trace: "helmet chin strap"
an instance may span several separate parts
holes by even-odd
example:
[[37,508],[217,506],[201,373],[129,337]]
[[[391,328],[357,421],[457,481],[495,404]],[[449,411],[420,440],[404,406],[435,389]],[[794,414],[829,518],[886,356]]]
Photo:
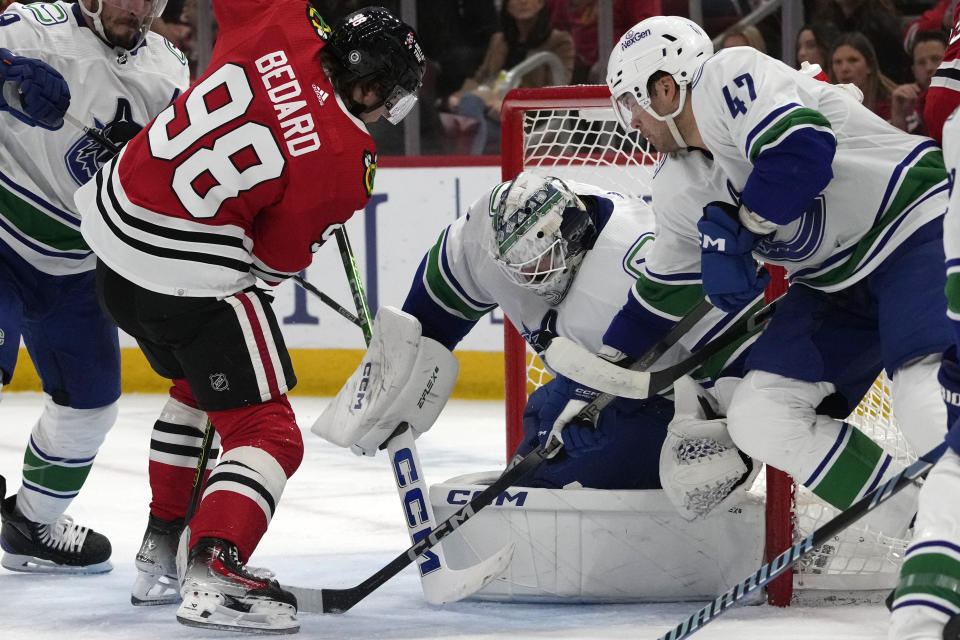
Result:
[[675,118],[682,110],[685,104],[686,92],[686,85],[680,85],[679,90],[679,104],[676,110],[664,119],[674,140],[681,149],[686,149],[688,146],[675,123]]
[[110,41],[107,37],[100,17],[103,6],[103,0],[93,0],[98,4],[95,13],[87,8],[84,0],[77,0],[82,12],[92,20],[95,30],[103,40],[109,43]]

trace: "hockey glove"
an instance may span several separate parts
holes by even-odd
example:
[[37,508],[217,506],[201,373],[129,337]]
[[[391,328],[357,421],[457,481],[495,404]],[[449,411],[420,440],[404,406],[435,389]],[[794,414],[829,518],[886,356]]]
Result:
[[538,417],[540,425],[537,435],[541,446],[548,447],[555,439],[563,442],[566,452],[572,457],[578,457],[601,448],[607,441],[606,435],[594,422],[577,420],[577,416],[586,405],[598,396],[599,392],[564,376],[558,376],[551,384],[550,393],[540,409]]
[[54,130],[63,125],[63,117],[70,105],[70,93],[67,83],[61,74],[48,64],[38,59],[16,56],[6,49],[0,47],[0,81],[5,86],[0,99],[0,108],[9,111],[14,117],[31,126],[43,126]]
[[764,289],[770,278],[766,272],[758,275],[756,261],[751,254],[759,236],[740,224],[738,217],[738,209],[732,205],[721,202],[713,202],[704,207],[704,216],[697,224],[700,235],[702,280],[704,292],[715,306],[726,312],[737,311],[757,297]]

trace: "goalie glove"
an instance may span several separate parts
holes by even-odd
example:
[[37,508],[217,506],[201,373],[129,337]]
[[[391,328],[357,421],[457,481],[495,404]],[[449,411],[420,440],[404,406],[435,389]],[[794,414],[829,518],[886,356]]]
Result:
[[715,400],[689,376],[683,376],[674,383],[675,411],[662,448],[659,465],[661,484],[668,498],[686,520],[693,520],[705,516],[715,509],[739,501],[750,486],[760,466],[737,449],[727,431],[725,418],[717,417]]
[[407,423],[416,437],[429,430],[443,408],[452,391],[458,372],[459,363],[453,354],[437,341],[421,336],[421,324],[416,317],[392,307],[382,307],[376,318],[368,350],[357,369],[313,425],[310,431],[337,445],[350,448],[358,455],[372,456],[391,436],[401,423]]

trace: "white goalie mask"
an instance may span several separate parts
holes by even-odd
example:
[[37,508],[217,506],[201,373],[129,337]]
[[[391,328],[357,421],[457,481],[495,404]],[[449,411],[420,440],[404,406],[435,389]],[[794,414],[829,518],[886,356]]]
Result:
[[[78,0],[79,7],[85,15],[91,19],[95,30],[101,38],[116,48],[131,51],[137,47],[143,40],[150,28],[154,19],[158,18],[163,12],[167,4],[167,0],[89,0],[90,8],[87,7],[87,0]],[[132,27],[133,23],[137,23],[135,29],[138,35],[134,35],[130,42],[118,42],[115,36],[108,33],[111,23],[118,21]],[[109,18],[104,16],[105,8],[109,13]],[[108,22],[108,28],[104,27],[104,22]]]
[[576,271],[596,236],[595,222],[584,202],[560,179],[553,177],[543,177],[524,172],[502,187],[493,204],[493,239],[490,252],[497,265],[509,280],[546,298],[550,305],[558,305],[567,293]]
[[[631,128],[632,106],[636,103],[658,120],[669,121],[680,113],[684,105],[688,87],[695,77],[699,68],[713,53],[713,45],[704,30],[691,20],[675,16],[655,16],[642,21],[626,32],[617,43],[609,58],[606,82],[610,90],[614,111],[620,123],[628,132]],[[658,114],[652,109],[647,84],[652,75],[660,71],[670,74],[679,86],[679,105],[673,113],[665,115]]]

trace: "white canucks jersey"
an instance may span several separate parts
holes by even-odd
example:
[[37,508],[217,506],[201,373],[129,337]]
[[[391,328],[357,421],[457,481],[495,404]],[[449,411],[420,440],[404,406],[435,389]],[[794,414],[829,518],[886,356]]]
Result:
[[[649,205],[597,187],[566,181],[576,194],[600,196],[613,202],[613,211],[602,226],[594,246],[586,255],[565,298],[556,306],[549,305],[543,297],[510,281],[495,263],[489,250],[493,237],[493,205],[500,190],[510,183],[502,183],[474,203],[467,214],[445,229],[427,256],[420,283],[415,281],[411,295],[427,295],[450,316],[473,324],[497,305],[526,340],[535,345],[541,332],[569,337],[595,353],[602,346],[604,333],[643,271],[645,261],[659,241],[654,242],[655,221]],[[655,369],[668,366],[687,356],[704,337],[715,333],[718,324],[724,324],[728,316],[714,309],[701,323],[659,361]]]
[[[945,290],[948,304],[947,315],[953,323],[956,337],[960,340],[960,189],[954,183],[950,196],[950,205],[944,221],[944,244],[946,264],[947,282]],[[960,166],[960,116],[956,109],[943,126],[943,146],[946,165],[954,182]]]
[[[0,45],[19,56],[39,58],[63,75],[72,93],[68,114],[86,126],[107,131],[113,126],[131,123],[143,127],[189,84],[189,73],[185,56],[164,38],[148,32],[145,44],[128,54],[107,45],[85,23],[77,5],[61,1],[56,3],[12,4],[0,17]],[[39,270],[53,275],[67,275],[89,270],[95,265],[94,256],[80,235],[80,219],[72,197],[79,186],[90,180],[110,155],[68,121],[56,130],[29,126],[0,110],[0,240]]]
[[[702,139],[737,194],[744,192],[758,155],[773,151],[803,128],[836,137],[836,151],[831,165],[833,179],[801,216],[779,227],[773,235],[762,240],[754,253],[762,260],[785,266],[791,279],[827,291],[842,289],[868,274],[914,231],[943,214],[947,204],[947,183],[941,151],[932,140],[900,132],[864,107],[842,89],[814,79],[752,49],[741,47],[722,50],[705,62],[693,84],[691,104]],[[810,168],[791,165],[788,153],[780,154],[781,170],[793,172],[797,181],[803,181]],[[746,203],[768,220],[773,215]],[[780,194],[768,194],[771,209]]]

